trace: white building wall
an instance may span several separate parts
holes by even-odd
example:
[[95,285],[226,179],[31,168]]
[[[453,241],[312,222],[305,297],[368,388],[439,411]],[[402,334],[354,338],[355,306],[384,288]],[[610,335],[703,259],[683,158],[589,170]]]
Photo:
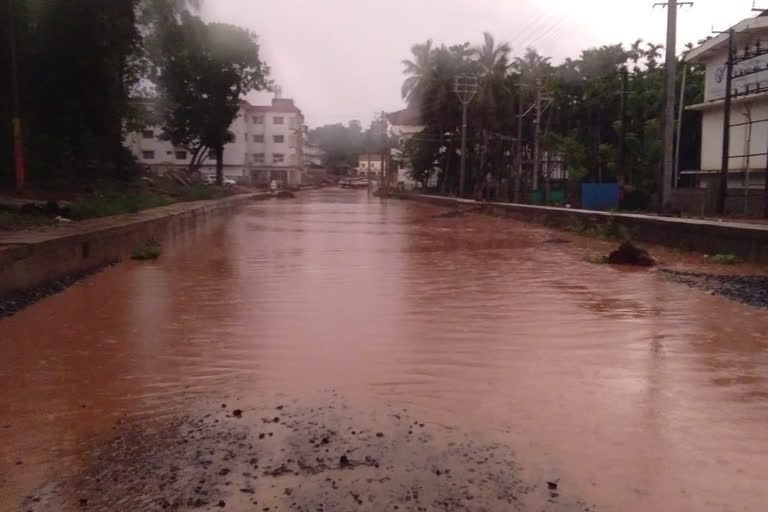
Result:
[[417,183],[411,176],[411,168],[408,162],[402,161],[402,148],[408,139],[422,132],[425,127],[421,125],[392,125],[390,128],[391,135],[396,138],[397,145],[391,151],[393,159],[403,163],[398,169],[398,175],[397,182],[405,188],[410,189],[416,187]]
[[[703,111],[702,116],[702,135],[701,164],[702,170],[709,171],[720,170],[722,165],[723,121],[724,109],[722,107]],[[735,126],[730,129],[730,138],[729,151],[731,156],[762,153],[768,152],[768,123],[753,123],[750,136],[748,125],[740,126]],[[753,121],[768,119],[768,97],[761,100],[744,103],[736,103],[732,104],[731,124],[745,123],[748,119],[747,114],[751,115]],[[746,157],[740,158],[731,158],[729,162],[729,170],[744,170],[749,163],[749,169],[762,170],[766,169],[766,156],[750,157],[748,163]]]
[[[294,112],[268,112],[260,111],[256,108],[241,108],[230,129],[236,139],[231,143],[224,146],[224,176],[240,181],[250,181],[254,170],[268,170],[272,169],[285,171],[287,184],[300,185],[302,164],[300,160],[302,139],[300,132],[303,121],[301,114]],[[177,151],[186,151],[182,148],[174,148],[171,142],[160,140],[161,128],[155,126],[144,129],[153,131],[153,138],[145,139],[142,132],[132,132],[126,136],[126,145],[139,162],[161,172],[169,169],[187,166],[192,158],[188,152],[183,160],[178,157]],[[206,174],[215,174],[215,159],[208,159],[201,165],[201,173]],[[283,162],[277,163],[273,158],[276,153],[284,155]],[[253,157],[258,154],[264,154],[264,160],[260,163]],[[264,142],[258,142],[254,139],[254,135],[264,135]],[[283,124],[275,124],[275,117],[283,117]],[[275,142],[274,135],[283,136],[282,142]],[[264,120],[260,125],[255,120],[260,117]]]

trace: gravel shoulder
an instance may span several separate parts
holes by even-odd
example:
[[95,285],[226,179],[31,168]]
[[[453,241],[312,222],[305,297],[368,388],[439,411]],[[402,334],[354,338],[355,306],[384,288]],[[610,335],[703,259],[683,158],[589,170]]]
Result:
[[763,308],[768,308],[768,276],[762,275],[722,275],[692,272],[686,272],[667,269],[660,269],[661,274],[666,278],[674,282],[680,283],[698,289],[706,291],[714,295],[718,295],[753,306]]

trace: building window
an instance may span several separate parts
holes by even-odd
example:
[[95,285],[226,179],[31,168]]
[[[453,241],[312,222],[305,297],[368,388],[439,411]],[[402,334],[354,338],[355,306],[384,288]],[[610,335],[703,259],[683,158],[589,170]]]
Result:
[[257,164],[263,164],[265,161],[265,157],[264,153],[257,153],[252,155],[253,159],[253,162]]
[[142,138],[145,139],[152,139],[154,138],[154,134],[153,130],[149,129],[147,130],[142,130]]
[[185,151],[175,151],[175,158],[178,160],[182,160],[186,161],[187,157],[187,152]]
[[284,135],[274,135],[273,138],[274,143],[284,143]]
[[155,152],[153,151],[142,151],[142,158],[146,160],[150,160],[155,158]]
[[284,123],[284,117],[282,116],[277,116],[273,117],[273,124],[276,125],[283,125]]
[[256,124],[264,124],[264,116],[260,115],[256,115],[258,116],[253,116],[253,123]]
[[285,159],[285,155],[283,154],[276,153],[272,155],[272,159],[273,163],[284,163]]
[[264,135],[262,134],[258,134],[260,135],[253,135],[253,142],[258,143],[264,143]]

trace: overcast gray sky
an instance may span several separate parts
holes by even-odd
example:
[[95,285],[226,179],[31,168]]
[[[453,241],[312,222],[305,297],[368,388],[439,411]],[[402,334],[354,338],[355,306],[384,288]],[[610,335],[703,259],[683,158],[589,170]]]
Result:
[[[228,22],[251,29],[260,35],[263,55],[272,69],[272,78],[283,87],[283,97],[292,97],[303,111],[309,126],[360,119],[366,126],[375,111],[393,111],[404,107],[399,93],[403,77],[401,60],[409,58],[411,45],[431,38],[437,43],[479,43],[485,30],[490,31],[498,41],[510,42],[514,54],[522,54],[526,46],[534,46],[557,64],[566,57],[576,57],[584,48],[619,42],[629,43],[638,38],[664,44],[666,28],[666,9],[652,7],[653,0],[205,0],[202,14],[207,20]],[[694,7],[682,7],[679,13],[679,49],[688,41],[695,42],[709,34],[713,26],[719,31],[751,15],[752,0],[696,0]],[[269,101],[269,95],[255,95],[252,100]],[[768,8],[768,0],[756,0],[758,7]]]

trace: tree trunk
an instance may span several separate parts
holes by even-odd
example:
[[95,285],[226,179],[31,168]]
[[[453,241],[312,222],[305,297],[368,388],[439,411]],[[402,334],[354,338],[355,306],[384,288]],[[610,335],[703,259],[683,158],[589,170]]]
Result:
[[216,182],[219,186],[223,185],[223,146],[219,146],[214,149],[216,161]]

